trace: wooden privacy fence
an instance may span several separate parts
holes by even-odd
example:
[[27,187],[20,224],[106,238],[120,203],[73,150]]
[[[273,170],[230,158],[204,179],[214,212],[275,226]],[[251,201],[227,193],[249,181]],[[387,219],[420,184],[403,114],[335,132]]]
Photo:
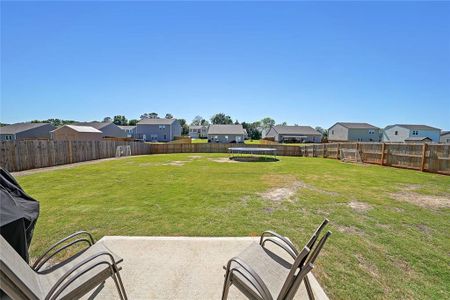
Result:
[[229,147],[275,148],[279,156],[292,156],[321,157],[339,159],[340,149],[348,149],[359,150],[362,162],[425,171],[450,175],[450,144],[404,144],[376,143],[340,143],[314,144],[299,146],[277,145],[243,144],[196,143],[190,144],[148,144],[140,142],[112,141],[64,141],[30,140],[28,141],[6,141],[0,142],[0,166],[12,172],[38,168],[47,167],[98,159],[115,157],[117,146],[124,145],[130,145],[132,155],[180,153],[227,153]]
[[446,144],[428,144],[380,143],[329,143],[327,144],[313,144],[300,146],[301,150],[301,155],[307,157],[322,157],[339,159],[339,153],[341,149],[352,149],[358,151],[364,163],[369,163],[395,167],[405,168],[450,175],[450,145]]
[[150,145],[138,142],[112,141],[59,141],[37,140],[30,140],[28,141],[6,141],[0,142],[0,166],[12,172],[38,168],[54,166],[99,159],[115,157],[117,146],[126,145],[130,145],[132,155],[150,154]]
[[301,156],[301,151],[298,146],[272,145],[250,144],[244,144],[228,143],[224,144],[220,143],[194,143],[190,144],[151,144],[150,150],[151,154],[182,153],[228,153],[228,148],[235,147],[258,148],[273,148],[277,149],[277,155],[284,156]]

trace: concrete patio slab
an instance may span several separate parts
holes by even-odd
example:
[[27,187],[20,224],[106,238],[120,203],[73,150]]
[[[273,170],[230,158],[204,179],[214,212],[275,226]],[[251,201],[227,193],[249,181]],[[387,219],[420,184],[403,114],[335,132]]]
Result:
[[[230,258],[237,255],[258,238],[246,237],[136,237],[107,236],[100,240],[109,248],[124,259],[121,274],[129,299],[220,299],[222,290],[225,272],[222,268]],[[110,278],[105,284],[84,299],[119,299],[113,282]],[[312,274],[310,279],[316,299],[329,299],[326,295]],[[230,290],[229,299],[247,299],[233,286]],[[303,283],[294,299],[308,299]],[[272,249],[273,251],[277,251],[276,247]]]

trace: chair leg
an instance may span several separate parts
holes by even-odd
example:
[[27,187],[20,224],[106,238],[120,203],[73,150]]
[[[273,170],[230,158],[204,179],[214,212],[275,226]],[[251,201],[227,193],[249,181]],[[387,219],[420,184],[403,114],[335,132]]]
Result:
[[312,289],[308,276],[306,275],[304,279],[306,289],[308,296],[308,297],[310,300],[314,300],[315,299],[314,294],[312,290]]
[[231,272],[230,272],[227,270],[225,277],[223,291],[222,296],[222,300],[226,300],[228,297],[229,287],[230,289],[231,283],[230,278]]
[[115,273],[117,274],[117,276],[120,287],[121,288],[124,299],[126,300],[128,299],[127,296],[122,280],[119,272]]
[[115,285],[121,300],[127,300],[127,296],[126,294],[121,280],[118,271],[116,273],[112,267],[111,277],[113,278]]

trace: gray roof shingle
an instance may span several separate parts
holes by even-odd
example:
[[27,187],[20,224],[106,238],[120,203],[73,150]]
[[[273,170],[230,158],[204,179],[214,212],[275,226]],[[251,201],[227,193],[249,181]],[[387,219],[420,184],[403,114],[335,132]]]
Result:
[[0,127],[0,134],[14,134],[43,126],[51,124],[49,123],[15,123],[17,124],[13,124],[5,126]]
[[174,119],[158,118],[157,119],[151,118],[141,119],[137,124],[140,125],[170,125],[174,123],[177,119],[172,118]]
[[393,125],[386,126],[390,128],[391,127],[397,126],[409,129],[410,130],[441,130],[438,128],[432,127],[427,125],[415,124],[395,124]]
[[208,131],[208,135],[221,135],[225,134],[234,135],[241,135],[245,134],[244,130],[242,126],[243,125],[210,125]]
[[337,122],[336,124],[332,126],[332,127],[336,125],[337,124],[339,124],[344,127],[351,129],[379,129],[379,128],[373,125],[366,123],[347,122]]
[[431,138],[427,137],[409,137],[404,140],[406,141],[418,141],[431,140]]
[[98,129],[100,129],[113,123],[111,122],[78,122],[74,124],[71,125],[80,126],[89,126]]
[[299,135],[312,135],[321,136],[321,133],[309,126],[289,126],[277,125],[273,127],[275,131],[279,133],[284,135],[288,134]]

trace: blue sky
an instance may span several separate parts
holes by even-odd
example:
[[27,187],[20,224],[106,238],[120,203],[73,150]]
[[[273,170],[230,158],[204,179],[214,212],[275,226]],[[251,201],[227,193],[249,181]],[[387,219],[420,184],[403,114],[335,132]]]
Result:
[[394,123],[423,123],[450,130],[450,2],[284,2],[278,3],[254,2],[1,2],[1,121],[8,123],[37,119],[58,118],[82,120],[100,120],[107,116],[123,114],[128,118],[137,118],[144,112],[169,113],[189,121],[198,114],[206,118],[218,112],[223,112],[240,121],[253,121],[269,116],[280,122],[328,127],[338,121],[363,121],[382,127]]

